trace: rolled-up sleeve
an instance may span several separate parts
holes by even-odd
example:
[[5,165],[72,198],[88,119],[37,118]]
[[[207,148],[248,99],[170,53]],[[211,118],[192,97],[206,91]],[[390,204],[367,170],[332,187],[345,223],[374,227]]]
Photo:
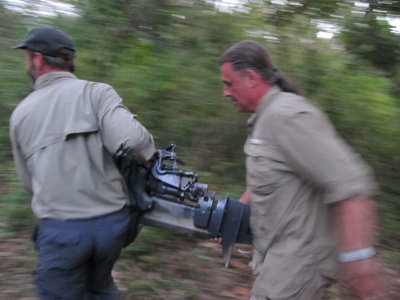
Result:
[[116,92],[108,85],[102,92],[101,97],[102,99],[99,110],[99,124],[104,145],[109,152],[113,154],[117,153],[117,151],[122,150],[139,161],[144,162],[150,159],[156,151],[152,135],[147,130],[136,118],[134,114],[131,113],[127,107],[122,104],[122,100]]
[[321,188],[325,194],[325,203],[331,203],[347,199],[359,195],[366,195],[370,196],[377,192],[377,186],[373,176],[372,171],[362,160],[336,133],[333,127],[322,112],[316,111],[297,112],[294,115],[280,123],[276,131],[278,140],[290,167],[304,179]]

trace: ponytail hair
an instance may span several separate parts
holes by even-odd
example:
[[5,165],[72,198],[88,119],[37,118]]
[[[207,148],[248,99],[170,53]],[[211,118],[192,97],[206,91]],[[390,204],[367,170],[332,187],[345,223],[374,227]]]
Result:
[[282,74],[274,67],[270,56],[263,46],[256,42],[251,40],[244,40],[230,47],[220,58],[220,65],[227,63],[231,63],[234,70],[240,70],[251,69],[258,73],[265,81],[272,85],[276,85],[280,87],[282,91],[301,95],[300,91],[288,81],[284,75]]

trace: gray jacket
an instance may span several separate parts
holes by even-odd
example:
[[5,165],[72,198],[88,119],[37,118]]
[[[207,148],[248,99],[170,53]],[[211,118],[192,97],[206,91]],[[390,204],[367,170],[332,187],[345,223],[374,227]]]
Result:
[[124,181],[114,163],[113,156],[120,148],[140,161],[145,161],[151,158],[155,151],[152,135],[142,126],[122,103],[122,100],[112,87],[106,84],[77,79],[71,72],[52,72],[40,76],[36,81],[33,92],[24,99],[13,112],[10,121],[10,136],[16,168],[23,185],[32,196],[32,210],[38,218],[72,219],[96,217],[117,211],[129,202]]

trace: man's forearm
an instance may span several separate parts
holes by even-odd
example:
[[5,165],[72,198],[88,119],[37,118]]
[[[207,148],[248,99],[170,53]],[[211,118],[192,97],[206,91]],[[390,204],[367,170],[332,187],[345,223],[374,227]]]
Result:
[[371,198],[364,196],[359,196],[336,203],[334,209],[334,215],[336,226],[338,241],[339,261],[341,261],[345,279],[357,299],[365,299],[385,300],[389,299],[388,290],[385,286],[381,277],[383,268],[379,258],[375,257],[375,250],[374,246],[375,242],[376,222],[376,204]]
[[364,196],[358,196],[353,198],[341,201],[334,205],[334,216],[338,239],[338,250],[342,252],[366,248],[374,245],[376,226],[376,204],[371,198]]

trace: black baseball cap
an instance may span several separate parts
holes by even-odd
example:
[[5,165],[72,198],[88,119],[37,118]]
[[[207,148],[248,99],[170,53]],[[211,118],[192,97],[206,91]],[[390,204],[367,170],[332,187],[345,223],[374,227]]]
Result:
[[30,31],[25,41],[22,43],[13,47],[15,49],[27,49],[35,52],[39,52],[45,55],[54,57],[58,55],[58,50],[62,48],[66,48],[70,50],[75,51],[73,44],[69,36],[65,33],[59,29],[51,27],[40,27]]

